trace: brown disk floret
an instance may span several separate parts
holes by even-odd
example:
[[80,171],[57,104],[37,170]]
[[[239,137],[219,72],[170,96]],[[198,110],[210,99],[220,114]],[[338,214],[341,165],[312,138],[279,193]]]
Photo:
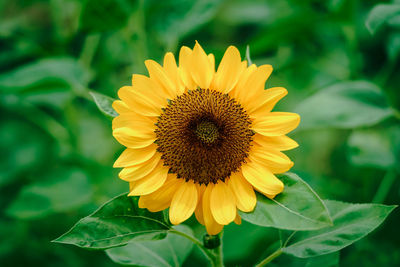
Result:
[[253,133],[250,128],[251,122],[245,110],[233,99],[226,94],[207,89],[196,89],[180,96],[170,102],[158,119],[156,131],[158,151],[162,153],[162,158],[172,173],[176,173],[178,177],[201,184],[215,183],[219,180],[223,181],[239,168],[247,156],[250,149]]

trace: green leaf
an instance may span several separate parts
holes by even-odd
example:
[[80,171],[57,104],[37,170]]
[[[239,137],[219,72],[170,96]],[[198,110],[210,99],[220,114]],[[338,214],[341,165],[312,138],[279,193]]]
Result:
[[279,177],[285,185],[284,191],[272,200],[259,194],[257,204],[255,210],[250,213],[240,212],[242,219],[254,224],[266,227],[272,227],[280,229],[293,230],[309,230],[318,229],[332,225],[331,219],[327,209],[324,203],[316,193],[312,190],[310,186],[297,175],[292,173],[288,173]]
[[107,202],[92,214],[82,219],[66,233],[53,242],[75,245],[82,248],[99,249],[105,249],[125,245],[134,240],[155,240],[165,238],[167,231],[170,227],[164,219],[162,212],[153,213],[138,207],[138,197],[128,197],[126,193]]
[[50,58],[48,59],[44,59],[28,64],[6,73],[0,75],[0,85],[1,91],[5,91],[15,93],[15,91],[34,87],[35,86],[42,86],[46,84],[50,84],[54,87],[65,86],[69,88],[79,89],[84,85],[86,85],[90,78],[89,72],[76,60],[72,58]]
[[389,20],[396,16],[400,15],[400,4],[377,4],[370,12],[366,20],[366,26],[368,30],[369,30],[371,34],[375,34],[378,29],[385,23]]
[[91,188],[87,177],[82,171],[75,169],[67,170],[63,169],[63,170],[52,172],[48,180],[24,187],[7,210],[8,215],[21,219],[34,219],[43,217],[51,213],[60,212],[64,212],[76,208],[89,201],[91,194]]
[[364,237],[378,227],[393,210],[397,206],[389,206],[378,204],[354,204],[328,200],[325,202],[332,216],[334,225],[330,227],[315,231],[310,231],[296,232],[286,245],[282,250],[283,252],[297,257],[304,258],[317,256],[335,252],[348,246]]
[[116,100],[112,98],[102,94],[91,91],[90,94],[93,98],[96,104],[100,111],[109,116],[114,117],[118,116],[118,114],[112,107],[112,103]]
[[294,267],[300,267],[298,266],[307,267],[337,267],[339,266],[340,256],[340,252],[338,251],[333,253],[321,255],[314,257],[306,258],[302,258],[294,257],[290,255],[286,255],[284,254],[280,256],[278,260],[279,260],[279,265],[277,266]]
[[400,134],[400,129],[396,127],[389,128],[385,127],[384,129],[367,129],[354,131],[350,136],[348,140],[348,153],[349,158],[354,165],[363,166],[371,166],[386,169],[395,165],[396,160],[395,155],[394,136]]
[[391,116],[393,113],[387,102],[386,98],[382,91],[375,85],[366,81],[349,81],[335,84],[316,93],[299,104],[295,110],[295,112],[299,113],[302,119],[299,129],[309,129],[333,127],[338,128],[351,128],[367,126],[371,126]]
[[[193,243],[185,237],[172,233],[169,233],[165,239],[153,241],[139,241],[130,243],[123,247],[114,248],[106,250],[107,255],[115,262],[119,264],[125,265],[148,266],[164,266],[166,267],[181,266],[193,248]],[[192,230],[187,226],[183,225],[179,225],[173,228],[189,235],[193,235]]]
[[248,67],[249,66],[253,64],[250,56],[250,48],[248,44],[246,47],[246,59],[248,63]]

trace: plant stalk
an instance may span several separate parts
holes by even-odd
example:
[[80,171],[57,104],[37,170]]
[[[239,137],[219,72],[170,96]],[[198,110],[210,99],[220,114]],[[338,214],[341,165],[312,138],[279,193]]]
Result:
[[[173,229],[171,229],[170,232],[179,235],[188,239],[198,246],[198,247],[208,259],[210,262],[212,267],[223,267],[222,245],[222,241],[221,240],[221,245],[217,248],[213,249],[209,249],[205,248],[201,242],[197,239],[183,232]],[[220,237],[222,238],[222,234]]]
[[220,239],[220,245],[216,248],[212,250],[214,255],[212,259],[212,266],[217,267],[222,267],[224,266],[223,259],[222,242],[222,231],[219,235]]
[[381,182],[377,191],[374,197],[372,202],[375,203],[383,203],[387,196],[393,183],[396,179],[396,172],[393,168],[392,170],[388,170]]
[[280,247],[279,249],[274,252],[267,257],[258,264],[257,263],[256,267],[261,267],[266,265],[279,256],[283,253]]

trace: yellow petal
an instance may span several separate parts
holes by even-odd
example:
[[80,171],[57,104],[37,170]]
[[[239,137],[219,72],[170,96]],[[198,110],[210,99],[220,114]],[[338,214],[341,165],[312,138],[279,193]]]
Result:
[[240,225],[241,223],[241,217],[237,214],[234,221],[235,224]]
[[266,90],[260,90],[257,94],[257,95],[253,100],[252,106],[246,111],[248,112],[250,117],[252,118],[256,118],[258,113],[266,114],[264,113],[266,112],[270,112],[279,100],[286,96],[288,92],[285,88],[281,87],[273,87],[275,88],[270,88]]
[[213,216],[217,223],[221,224],[226,225],[233,221],[236,216],[236,200],[234,195],[229,187],[223,181],[219,181],[214,187],[211,193],[210,200],[210,204],[211,212]]
[[240,53],[236,47],[230,46],[226,51],[222,59],[214,78],[212,89],[216,90],[222,93],[229,93],[233,88],[236,84],[241,74],[246,67],[246,63],[241,61]]
[[169,212],[169,217],[172,224],[179,224],[188,219],[194,212],[198,202],[198,192],[196,186],[193,181],[189,180],[190,181],[185,181],[180,185],[178,189],[173,196],[170,207]]
[[[236,90],[237,99],[242,106],[247,110],[254,108],[254,104],[257,98],[259,93],[264,91],[266,81],[272,72],[272,65],[263,65],[253,70],[249,70],[250,73],[247,79],[243,82],[239,84],[235,90]],[[248,69],[254,69],[249,67]]]
[[280,151],[284,151],[293,149],[297,147],[298,147],[298,143],[292,139],[284,135],[280,136],[264,136],[259,134],[255,134],[253,138],[253,141],[258,144],[266,148],[272,148]]
[[223,225],[217,223],[214,218],[211,212],[210,203],[210,196],[212,191],[214,187],[214,184],[208,184],[204,192],[202,204],[203,204],[203,210],[204,224],[209,235],[215,235],[219,233],[223,229]]
[[211,63],[211,68],[214,72],[215,70],[215,58],[213,54],[211,52],[209,55],[208,53],[208,58]]
[[113,166],[114,168],[131,166],[143,163],[149,160],[156,153],[157,145],[153,144],[149,146],[144,148],[137,149],[133,149],[129,148],[125,149],[119,157],[115,162]]
[[166,73],[171,80],[174,84],[177,95],[182,95],[185,91],[185,87],[180,75],[178,71],[178,69],[174,55],[170,52],[168,52],[164,57],[164,61],[163,66]]
[[139,206],[141,208],[146,208],[152,212],[157,212],[165,209],[169,207],[171,203],[172,198],[175,192],[176,192],[183,181],[183,179],[178,179],[175,174],[168,174],[167,179],[163,186],[156,191],[150,194],[140,197]]
[[125,167],[119,174],[120,179],[131,182],[134,181],[141,179],[146,176],[156,168],[159,163],[161,159],[161,154],[157,152],[154,156],[147,161],[137,165],[129,167]]
[[181,78],[185,85],[187,90],[194,90],[197,86],[194,81],[191,75],[191,63],[192,51],[189,47],[183,46],[182,46],[180,50],[179,57],[179,71]]
[[242,166],[242,174],[246,179],[255,189],[264,194],[270,196],[274,196],[282,192],[284,187],[283,183],[264,166],[256,162],[248,162]]
[[207,55],[198,42],[196,42],[192,53],[191,62],[191,66],[190,66],[192,78],[199,87],[205,89],[209,88],[214,75],[214,71],[212,63],[209,59]]
[[203,200],[203,196],[206,186],[204,185],[197,185],[198,193],[199,194],[198,203],[195,212],[195,216],[199,223],[203,225],[205,225],[204,221],[203,210],[203,206],[202,202]]
[[132,87],[128,86],[124,86],[118,91],[118,95],[120,99],[126,103],[128,107],[137,113],[142,115],[149,116],[159,116],[162,112],[161,108],[165,107],[167,104],[167,97],[161,90],[157,88],[156,84],[147,77],[142,75],[138,75],[134,74],[132,79],[133,85]]
[[135,106],[131,108],[135,111],[135,113],[146,116],[153,117],[157,117],[162,113],[162,109],[160,109],[164,106],[158,106],[156,107],[155,105],[148,103],[150,102],[145,102],[143,98],[140,98],[140,96],[135,96],[136,98],[136,100],[131,101],[136,103],[134,104],[130,103]]
[[292,167],[294,163],[283,153],[277,150],[270,148],[269,149],[255,144],[251,149],[248,158],[249,159],[263,165],[269,169],[273,173],[283,173],[287,171]]
[[243,98],[246,90],[245,86],[248,82],[248,80],[251,76],[257,69],[256,65],[254,64],[252,64],[252,65],[245,69],[240,76],[238,81],[236,85],[229,94],[231,96],[240,102],[241,98]]
[[165,105],[168,96],[163,89],[156,81],[156,80],[148,77],[144,75],[137,74],[133,74],[132,77],[132,90],[139,96],[143,97],[147,101],[151,101],[150,103],[156,106]]
[[146,196],[140,196],[139,199],[138,204],[139,208],[143,209],[146,208],[146,204],[144,198]]
[[169,168],[163,166],[163,162],[161,160],[159,163],[153,171],[149,174],[141,179],[134,182],[133,183],[133,188],[129,194],[127,195],[132,196],[147,195],[157,190],[163,185],[166,180],[168,173]]
[[245,212],[249,212],[253,210],[256,204],[256,196],[252,186],[246,181],[241,172],[232,173],[228,181],[228,185],[232,191],[235,196],[237,208]]
[[168,99],[173,99],[177,96],[177,92],[176,87],[172,81],[170,79],[163,68],[156,62],[152,60],[147,60],[146,59],[145,64],[147,68],[151,79],[152,79],[157,82],[159,86],[161,86],[168,97]]
[[141,134],[141,133],[130,128],[125,127],[123,128],[118,128],[113,131],[113,135],[117,140],[120,143],[125,146],[129,148],[143,148],[149,146],[154,143],[155,139],[156,141],[156,136],[152,137],[146,137]]
[[300,117],[297,113],[281,112],[272,112],[267,116],[258,120],[253,121],[251,128],[258,133],[262,135],[269,136],[279,136],[284,135],[291,131],[297,127],[300,121]]
[[134,110],[130,109],[128,105],[122,101],[120,100],[115,100],[112,105],[113,109],[119,114],[125,113],[129,113],[133,111]]
[[114,118],[112,122],[112,128],[113,130],[119,128],[130,128],[136,132],[138,133],[137,137],[147,138],[151,138],[155,136],[155,135],[154,131],[156,127],[153,120],[152,120],[148,117],[146,117],[132,112],[130,113],[125,113]]
[[131,109],[134,110],[135,104],[133,101],[134,99],[133,90],[132,86],[122,86],[118,91],[118,95],[121,100]]

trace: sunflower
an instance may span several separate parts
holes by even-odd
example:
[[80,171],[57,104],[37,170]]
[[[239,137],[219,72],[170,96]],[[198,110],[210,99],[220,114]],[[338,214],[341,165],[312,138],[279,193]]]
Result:
[[256,197],[255,190],[272,199],[284,189],[284,185],[274,174],[286,172],[293,166],[293,162],[282,152],[297,147],[297,143],[285,135],[299,125],[300,118],[297,114],[284,112],[271,112],[275,104],[288,93],[283,87],[276,87],[265,90],[265,83],[272,71],[271,65],[248,65],[246,61],[242,61],[238,49],[232,46],[227,49],[216,72],[214,54],[206,54],[197,42],[193,49],[184,46],[180,49],[178,66],[172,53],[166,53],[162,66],[152,60],[144,61],[150,77],[134,74],[132,78],[132,86],[124,86],[118,92],[119,99],[112,104],[119,115],[113,121],[113,136],[123,145],[127,147],[116,161],[113,167],[123,167],[118,177],[130,183],[130,196],[139,196],[139,206],[155,212],[169,208],[169,217],[172,224],[179,224],[188,219],[194,212],[198,221],[205,226],[208,234],[214,235],[220,232],[224,226],[233,221],[240,224],[239,210],[246,212],[252,211],[256,205]]

